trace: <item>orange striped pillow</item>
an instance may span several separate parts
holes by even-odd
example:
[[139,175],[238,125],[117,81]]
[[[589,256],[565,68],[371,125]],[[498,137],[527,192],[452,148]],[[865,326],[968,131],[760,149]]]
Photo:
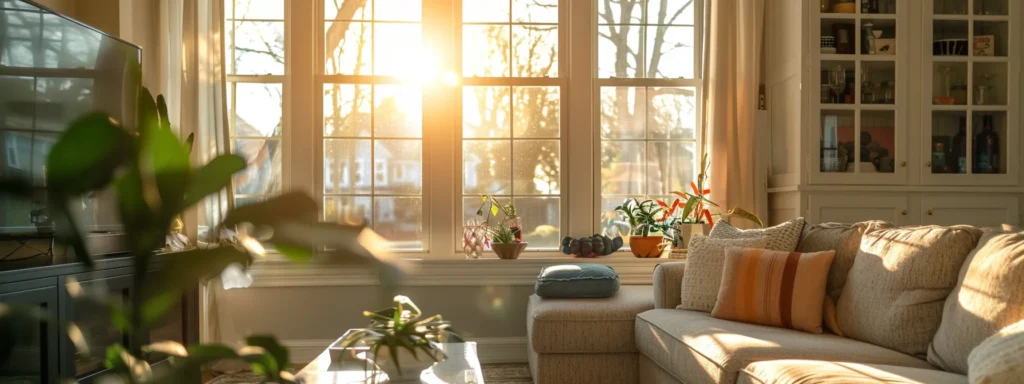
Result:
[[725,255],[725,268],[715,307],[711,313],[713,317],[742,322],[794,329],[812,333],[822,333],[822,313],[829,268],[835,255],[835,251],[809,253],[785,252],[747,248],[727,248]]

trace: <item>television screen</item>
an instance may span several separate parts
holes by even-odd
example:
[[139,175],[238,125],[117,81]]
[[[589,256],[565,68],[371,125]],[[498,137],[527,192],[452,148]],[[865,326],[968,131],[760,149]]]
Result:
[[[40,191],[46,184],[46,160],[50,150],[69,122],[84,114],[95,111],[105,111],[132,130],[135,121],[136,98],[139,87],[140,48],[108,35],[28,1],[16,0],[0,0],[0,176],[11,176],[31,179]],[[0,239],[6,235],[45,232],[53,225],[48,220],[48,209],[45,197],[25,201],[0,195]],[[72,213],[87,230],[97,232],[120,230],[112,192],[102,191],[72,203]]]

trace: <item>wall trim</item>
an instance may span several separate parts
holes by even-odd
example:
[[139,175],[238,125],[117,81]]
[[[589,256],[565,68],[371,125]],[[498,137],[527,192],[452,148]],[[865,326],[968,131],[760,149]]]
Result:
[[[496,337],[494,338],[474,338],[469,341],[477,342],[477,350],[479,359],[482,364],[497,363],[519,363],[527,361],[527,337]],[[282,340],[281,344],[289,349],[291,360],[296,369],[301,369],[303,365],[307,364],[312,361],[324,351],[336,339],[309,339],[305,340]]]
[[[502,260],[495,259],[461,260],[450,259],[438,260],[406,260],[399,263],[406,274],[401,280],[401,286],[485,286],[490,285],[533,286],[541,268],[552,265],[582,263],[597,263],[610,266],[618,272],[621,285],[646,285],[652,283],[653,270],[658,263],[683,261],[679,259],[639,259],[632,257],[613,256],[599,259],[536,259]],[[344,286],[375,286],[381,284],[374,268],[319,264],[308,264],[302,265],[269,261],[255,263],[250,270],[254,280],[250,288],[271,287]]]

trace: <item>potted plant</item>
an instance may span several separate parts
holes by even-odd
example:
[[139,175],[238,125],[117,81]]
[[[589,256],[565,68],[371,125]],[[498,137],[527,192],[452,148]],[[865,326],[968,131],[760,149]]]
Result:
[[[508,203],[502,204],[495,198],[489,195],[484,195],[482,198],[482,204],[475,215],[485,218],[485,223],[489,223],[490,217],[496,217],[500,211],[504,216],[503,222],[511,229],[517,242],[522,242],[522,220],[517,214],[516,208],[510,199]],[[489,216],[484,212],[491,212]]]
[[664,241],[664,234],[671,223],[664,220],[664,209],[652,200],[639,201],[635,198],[628,198],[615,210],[627,219],[631,227],[630,231],[631,235],[629,241],[630,249],[637,258],[659,258],[669,243]]
[[419,383],[422,371],[436,363],[447,358],[439,343],[448,342],[461,342],[462,340],[456,333],[450,330],[450,322],[444,320],[440,314],[421,319],[422,313],[419,309],[408,297],[400,295],[394,297],[393,301],[395,306],[374,312],[366,311],[362,314],[371,320],[367,328],[350,331],[338,343],[342,349],[361,347],[368,347],[367,363],[372,362],[375,366],[388,375],[391,383]]
[[488,229],[491,242],[491,248],[500,259],[517,259],[526,247],[528,243],[519,241],[516,237],[514,232],[504,221],[495,226]]
[[[673,241],[673,246],[680,248],[686,248],[691,237],[695,235],[707,235],[714,224],[714,216],[725,218],[733,216],[748,220],[763,228],[763,223],[759,217],[739,207],[733,207],[723,214],[719,211],[720,206],[706,197],[712,192],[706,186],[709,167],[708,158],[706,154],[702,157],[701,166],[702,172],[697,175],[696,181],[690,181],[691,193],[676,191],[671,192],[679,198],[675,198],[671,205],[661,200],[656,201],[658,205],[665,209],[665,214],[662,219],[669,226]],[[715,209],[717,213],[712,213],[711,208]]]

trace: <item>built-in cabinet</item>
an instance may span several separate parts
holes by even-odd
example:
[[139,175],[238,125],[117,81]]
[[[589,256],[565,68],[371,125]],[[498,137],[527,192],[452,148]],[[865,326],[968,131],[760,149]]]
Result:
[[1021,223],[1020,206],[1024,191],[1020,176],[1022,139],[1020,115],[1021,61],[1024,4],[1014,0],[807,0],[774,2],[766,6],[766,90],[769,126],[769,210],[771,223],[805,215],[811,222],[885,220],[904,225],[927,224],[967,224],[983,226]]

